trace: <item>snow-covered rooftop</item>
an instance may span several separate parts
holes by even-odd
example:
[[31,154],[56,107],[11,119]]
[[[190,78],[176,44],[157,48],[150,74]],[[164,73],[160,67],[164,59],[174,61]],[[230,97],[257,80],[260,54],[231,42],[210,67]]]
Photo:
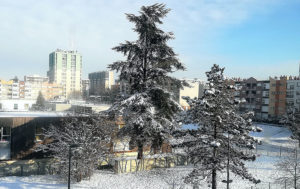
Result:
[[67,115],[67,113],[63,112],[32,112],[28,111],[30,112],[0,112],[0,117],[62,117]]

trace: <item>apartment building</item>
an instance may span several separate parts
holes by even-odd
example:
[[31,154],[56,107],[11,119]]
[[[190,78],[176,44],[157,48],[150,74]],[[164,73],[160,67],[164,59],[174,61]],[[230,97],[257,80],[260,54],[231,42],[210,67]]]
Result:
[[287,82],[288,78],[286,76],[282,76],[278,78],[277,77],[273,78],[271,77],[269,78],[270,82],[270,86],[269,109],[269,115],[271,118],[278,119],[282,117],[286,112],[286,106],[287,86]]
[[31,99],[36,100],[39,94],[40,91],[46,100],[47,100],[59,98],[63,98],[64,95],[62,86],[56,83],[49,83],[49,81],[48,77],[45,77],[37,75],[34,75],[30,76],[25,76],[24,79],[24,90],[25,88],[24,97],[26,99]]
[[300,110],[300,77],[288,77],[286,90],[286,108],[297,108],[295,109]]
[[193,98],[197,98],[202,97],[202,96],[204,92],[205,86],[205,82],[200,80],[186,79],[184,80],[191,86],[186,86],[182,88],[184,89],[179,89],[179,103],[184,109],[188,109],[189,108],[189,104],[181,97],[189,97],[193,99]]
[[114,78],[113,71],[100,71],[98,72],[94,72],[89,74],[90,86],[89,94],[92,95],[100,95],[104,92],[110,89],[111,89],[112,85],[116,84],[115,83]]
[[24,82],[38,83],[49,82],[49,77],[40,76],[36,74],[29,76],[24,76]]
[[28,100],[36,100],[40,91],[43,95],[46,100],[61,98],[63,95],[63,90],[62,86],[55,83],[44,82],[42,82],[46,80],[32,79],[28,80],[28,76],[24,76],[26,81],[20,81],[16,79],[11,80],[7,81],[3,80],[0,80],[0,100],[6,100],[10,99],[19,100],[23,99]]
[[76,51],[68,51],[57,49],[56,51],[52,52],[49,56],[49,70],[47,74],[51,83],[56,83],[62,86],[63,88],[63,93],[66,99],[67,98],[73,93],[76,93],[81,92],[82,64],[82,57],[80,53]]
[[25,82],[23,81],[19,81],[19,97],[20,99],[24,99],[25,97]]
[[16,77],[16,79],[13,79],[13,82],[11,88],[12,94],[11,98],[14,99],[19,99],[20,97],[20,92],[19,81]]
[[255,114],[255,118],[258,120],[264,120],[268,119],[269,109],[269,99],[270,81],[266,80],[259,81],[252,77],[251,78],[242,80],[237,80],[235,81],[235,85],[238,89],[235,93],[235,98],[240,100],[245,99],[245,103],[242,103],[239,108],[241,112],[253,111]]
[[14,81],[12,80],[7,81],[5,80],[0,80],[0,98],[3,99],[11,99],[12,97],[12,85]]
[[82,82],[81,86],[82,84],[82,95],[84,98],[88,98],[89,96],[90,84],[90,80],[88,79],[83,79]]

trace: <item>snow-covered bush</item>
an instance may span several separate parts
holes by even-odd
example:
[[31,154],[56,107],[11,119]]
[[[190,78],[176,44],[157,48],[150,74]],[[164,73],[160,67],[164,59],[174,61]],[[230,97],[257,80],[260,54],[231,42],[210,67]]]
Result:
[[70,149],[72,153],[71,168],[71,176],[72,180],[80,181],[81,180],[90,177],[101,161],[106,160],[108,154],[110,138],[115,124],[106,120],[106,118],[99,115],[79,116],[70,116],[62,119],[59,125],[52,125],[44,131],[45,133],[45,140],[37,149],[46,152],[50,152],[56,161],[55,168],[58,174],[60,174],[63,178],[68,179],[69,151],[71,145],[78,145],[78,147]]

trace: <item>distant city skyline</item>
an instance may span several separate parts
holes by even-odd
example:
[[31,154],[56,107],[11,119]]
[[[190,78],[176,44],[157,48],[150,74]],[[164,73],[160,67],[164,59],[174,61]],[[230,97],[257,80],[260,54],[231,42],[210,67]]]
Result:
[[165,3],[171,10],[161,27],[166,31],[173,31],[176,38],[169,43],[179,55],[179,59],[186,65],[187,71],[175,73],[174,76],[181,78],[196,78],[205,79],[205,73],[215,63],[225,68],[225,76],[234,77],[266,79],[270,76],[290,75],[298,76],[300,57],[300,39],[299,35],[300,27],[300,1],[268,0],[240,0],[220,1],[192,0],[186,1],[176,0],[148,1],[126,0],[98,1],[94,0],[86,1],[82,0],[68,1],[48,0],[44,1],[28,0],[21,1],[11,0],[0,0],[0,18],[2,22],[0,26],[0,79],[11,79],[17,76],[21,79],[26,75],[38,74],[45,77],[49,68],[49,54],[57,49],[70,50],[78,50],[82,55],[82,79],[88,79],[88,73],[107,70],[107,65],[115,61],[125,59],[120,53],[114,52],[111,48],[127,40],[136,40],[136,34],[132,31],[133,25],[126,18],[125,13],[137,14],[141,6],[156,3]]

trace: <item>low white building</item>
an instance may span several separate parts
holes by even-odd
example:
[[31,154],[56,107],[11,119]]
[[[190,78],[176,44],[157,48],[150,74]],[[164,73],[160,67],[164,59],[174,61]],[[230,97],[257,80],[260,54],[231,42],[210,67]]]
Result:
[[31,109],[32,105],[36,103],[36,101],[35,100],[31,100],[15,99],[1,99],[0,102],[0,111],[29,111]]

